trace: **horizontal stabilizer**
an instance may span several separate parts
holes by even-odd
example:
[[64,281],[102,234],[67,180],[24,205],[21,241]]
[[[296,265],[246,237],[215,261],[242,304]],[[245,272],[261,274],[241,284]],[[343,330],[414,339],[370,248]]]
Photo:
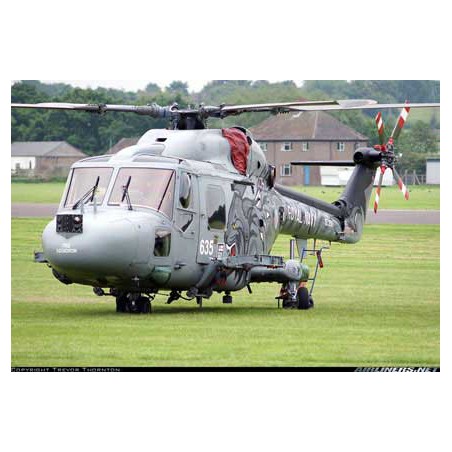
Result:
[[292,164],[290,165],[297,166],[324,166],[343,167],[347,167],[356,166],[356,163],[353,161],[295,161],[290,163]]

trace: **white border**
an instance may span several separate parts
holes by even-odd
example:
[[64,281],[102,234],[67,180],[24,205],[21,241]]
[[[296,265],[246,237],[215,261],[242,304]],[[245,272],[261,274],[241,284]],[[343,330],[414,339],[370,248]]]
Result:
[[[450,92],[447,67],[449,51],[445,46],[449,15],[438,0],[420,4],[384,1],[366,6],[358,1],[307,3],[293,2],[262,4],[232,1],[227,3],[173,1],[163,8],[154,2],[98,3],[83,0],[73,4],[51,1],[6,3],[0,37],[5,51],[2,66],[8,76],[2,83],[2,125],[9,123],[9,81],[22,78],[57,79],[129,79],[147,75],[154,80],[257,79],[441,79],[443,125],[449,121]],[[157,450],[284,450],[305,447],[335,450],[344,445],[350,450],[403,449],[438,449],[445,438],[445,417],[439,409],[447,403],[445,379],[450,360],[445,352],[449,332],[445,322],[451,318],[443,284],[442,323],[442,371],[441,375],[259,374],[172,374],[89,375],[9,374],[9,294],[5,288],[1,311],[1,329],[3,386],[2,409],[7,419],[3,440],[25,449],[89,449],[128,450],[145,447]],[[1,272],[3,287],[9,288],[8,255],[10,236],[8,218],[4,213],[1,234],[3,263]],[[7,128],[2,126],[2,194],[10,200]],[[443,174],[449,167],[450,137],[442,130]],[[448,250],[442,249],[442,282],[448,281]],[[450,231],[449,215],[443,209],[441,230]],[[443,175],[442,195],[450,193],[447,173]]]

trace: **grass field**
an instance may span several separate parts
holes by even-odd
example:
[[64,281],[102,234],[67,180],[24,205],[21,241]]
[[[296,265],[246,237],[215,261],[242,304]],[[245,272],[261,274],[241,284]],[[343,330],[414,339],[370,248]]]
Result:
[[436,116],[439,125],[440,121],[440,108],[420,108],[418,109],[411,109],[410,113],[409,124],[412,125],[417,121],[422,121],[428,124],[430,123],[433,116]]
[[[440,210],[440,190],[439,186],[415,186],[410,188],[411,196],[410,202],[406,202],[397,187],[385,187],[382,192],[380,208],[384,209],[425,210]],[[65,184],[57,182],[55,183],[11,183],[12,199],[12,203],[59,203]],[[338,199],[344,189],[340,187],[296,187],[298,190],[328,202],[332,202]],[[373,204],[373,196],[370,204]]]
[[[12,219],[12,366],[393,366],[435,366],[440,364],[440,310],[439,263],[440,247],[439,226],[368,226],[363,242],[355,246],[333,244],[332,248],[325,256],[325,267],[320,276],[315,294],[316,308],[307,312],[277,310],[274,298],[278,291],[277,285],[253,285],[253,296],[244,291],[235,296],[233,306],[223,305],[218,295],[206,302],[201,312],[192,301],[166,306],[164,297],[157,297],[153,307],[153,314],[146,316],[117,315],[112,298],[96,298],[89,288],[63,285],[54,279],[46,266],[32,263],[32,251],[40,248],[39,237],[47,219]],[[288,240],[282,237],[273,249],[274,254],[287,254]]]
[[50,204],[55,203],[59,203],[65,186],[65,182],[53,182],[31,183],[25,183],[15,182],[11,184],[11,199],[12,203],[46,203]]

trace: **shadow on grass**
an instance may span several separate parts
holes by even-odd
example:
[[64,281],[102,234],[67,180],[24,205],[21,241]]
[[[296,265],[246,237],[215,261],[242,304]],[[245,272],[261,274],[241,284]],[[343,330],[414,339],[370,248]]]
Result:
[[196,306],[168,306],[162,305],[152,306],[152,312],[149,314],[116,313],[114,304],[106,308],[105,304],[95,306],[91,305],[89,309],[83,309],[84,305],[77,311],[79,315],[87,317],[101,316],[106,317],[110,316],[120,318],[142,318],[184,314],[195,316],[216,316],[221,315],[228,316],[248,314],[255,312],[266,312],[270,313],[287,312],[286,310],[280,309],[276,306],[251,306],[247,307],[243,306],[230,307],[216,306],[204,306],[200,308]]

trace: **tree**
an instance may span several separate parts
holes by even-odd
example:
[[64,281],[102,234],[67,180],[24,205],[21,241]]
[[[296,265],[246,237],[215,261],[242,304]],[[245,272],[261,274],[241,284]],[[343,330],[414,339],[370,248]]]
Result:
[[188,88],[188,84],[186,82],[178,81],[173,81],[171,84],[166,87],[166,92],[169,94],[179,94],[183,96],[189,96]]
[[155,96],[161,94],[162,91],[160,87],[156,84],[151,82],[147,84],[144,91],[152,96]]
[[425,173],[426,169],[426,159],[428,155],[437,153],[439,149],[438,141],[435,135],[430,128],[428,124],[417,120],[410,129],[406,130],[399,138],[396,144],[396,150],[398,155],[399,163],[398,165],[402,170],[415,171],[421,174]]
[[427,123],[420,121],[416,121],[409,130],[404,131],[404,134],[400,136],[397,144],[399,152],[409,151],[421,154],[426,154],[435,153],[439,151],[438,141],[435,135]]

